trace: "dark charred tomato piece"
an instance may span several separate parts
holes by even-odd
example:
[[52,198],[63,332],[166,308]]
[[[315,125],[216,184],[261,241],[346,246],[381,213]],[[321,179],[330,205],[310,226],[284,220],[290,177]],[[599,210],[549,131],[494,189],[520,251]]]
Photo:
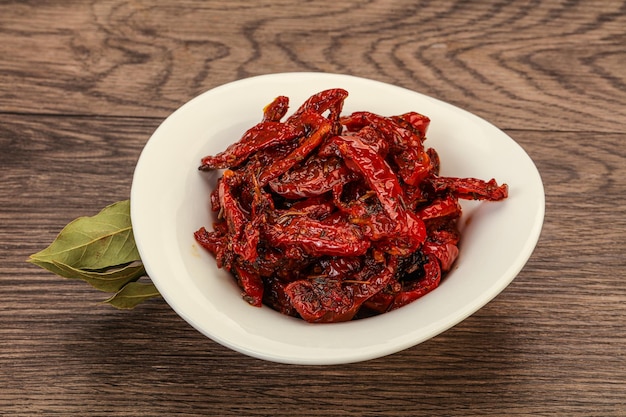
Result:
[[352,279],[342,281],[337,279],[317,277],[295,281],[286,287],[285,291],[291,300],[294,307],[302,318],[309,322],[341,322],[353,319],[364,302],[385,287],[395,272],[396,262],[393,258],[389,264],[370,262]]
[[297,311],[293,306],[290,299],[285,292],[285,288],[288,284],[273,276],[271,276],[264,279],[263,303],[269,306],[282,314],[292,316],[297,316]]
[[397,261],[398,265],[396,272],[385,288],[371,297],[364,303],[365,310],[365,315],[378,314],[384,313],[389,309],[397,295],[410,286],[412,282],[420,280],[424,277],[424,266],[428,261],[427,256],[420,250],[407,256],[399,257]]
[[263,122],[278,122],[284,117],[288,110],[289,106],[289,98],[285,96],[278,96],[269,104],[264,107],[263,112]]
[[295,309],[302,318],[308,322],[318,322],[316,323],[346,321],[351,319],[352,306],[354,302],[350,294],[345,292],[338,280],[333,280],[322,278],[315,278],[309,280],[305,279],[296,281],[286,286],[285,291]]
[[349,280],[344,280],[344,283],[347,283],[351,293],[353,294],[356,304],[360,305],[371,297],[379,292],[387,286],[396,273],[398,265],[398,258],[390,255],[386,261],[378,261],[373,257],[367,260],[363,269],[362,269]]
[[440,177],[435,177],[428,180],[436,192],[449,191],[458,198],[470,200],[481,200],[498,201],[507,198],[508,194],[508,187],[506,184],[498,185],[495,179],[485,181],[480,179],[472,178]]
[[258,249],[259,256],[255,263],[251,264],[264,280],[275,278],[286,283],[300,279],[308,275],[309,266],[316,263],[317,259],[304,253],[299,257],[289,257],[285,255],[286,251],[282,249],[269,244],[270,243],[263,239]]
[[233,168],[239,165],[243,162],[252,154],[260,150],[286,142],[295,139],[303,134],[302,130],[293,125],[276,122],[261,122],[248,130],[240,140],[231,145],[224,151],[214,156],[205,156],[201,161],[200,170],[209,170],[223,168]]
[[270,181],[269,185],[274,192],[286,198],[294,199],[317,196],[321,195],[330,191],[337,185],[349,183],[359,177],[355,173],[347,168],[338,157],[314,157],[308,159],[305,163],[294,167],[281,176]]
[[441,268],[438,260],[432,255],[428,255],[428,261],[424,266],[424,277],[420,280],[411,282],[399,293],[395,296],[393,301],[389,307],[389,310],[393,310],[406,305],[412,302],[438,287],[441,279]]

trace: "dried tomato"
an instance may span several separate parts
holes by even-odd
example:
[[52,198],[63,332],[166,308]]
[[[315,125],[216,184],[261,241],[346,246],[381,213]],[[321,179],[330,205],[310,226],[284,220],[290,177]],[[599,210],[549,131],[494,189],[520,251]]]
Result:
[[289,105],[288,97],[279,96],[264,108],[262,120],[243,134],[242,138],[219,154],[202,158],[199,170],[225,169],[211,197],[212,210],[218,214],[212,230],[201,228],[194,235],[198,243],[216,257],[218,267],[231,271],[243,291],[243,298],[254,306],[267,305],[284,314],[299,317],[311,322],[336,322],[371,316],[404,306],[436,288],[458,257],[460,234],[456,224],[462,212],[458,199],[501,200],[508,196],[508,186],[472,178],[441,177],[439,173],[440,161],[436,150],[424,146],[430,118],[415,112],[387,117],[364,111],[341,116],[347,91],[337,88],[323,91],[310,97],[290,116],[285,118]]

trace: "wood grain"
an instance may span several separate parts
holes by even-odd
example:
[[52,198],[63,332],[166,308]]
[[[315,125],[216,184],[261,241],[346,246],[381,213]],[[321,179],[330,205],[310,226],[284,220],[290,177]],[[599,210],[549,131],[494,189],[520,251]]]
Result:
[[[5,416],[416,416],[625,416],[626,412],[626,284],[624,280],[626,237],[626,4],[617,1],[517,2],[409,2],[385,0],[294,2],[193,1],[155,2],[130,1],[0,1],[0,324],[0,415]],[[79,216],[94,214],[107,204],[128,197],[135,163],[146,141],[166,115],[193,96],[219,84],[251,75],[283,71],[327,71],[353,74],[401,85],[455,103],[499,125],[529,153],[542,175],[546,196],[546,218],[539,244],[525,268],[505,291],[467,320],[427,342],[394,355],[357,364],[321,367],[280,365],[242,356],[204,337],[179,318],[162,299],[154,299],[132,311],[118,311],[100,303],[106,296],[80,282],[61,279],[25,262],[28,256],[46,246],[67,222]]]
[[68,2],[4,2],[0,7],[0,44],[2,88],[0,108],[11,112],[163,117],[191,97],[218,84],[257,74],[288,71],[319,71],[348,73],[377,79],[414,89],[467,108],[503,127],[578,130],[581,124],[594,131],[615,132],[624,131],[626,76],[621,70],[626,62],[625,3],[616,1],[560,2],[437,2],[433,4],[379,0],[365,1],[297,3],[292,1],[270,2],[181,2],[159,5],[146,1]]

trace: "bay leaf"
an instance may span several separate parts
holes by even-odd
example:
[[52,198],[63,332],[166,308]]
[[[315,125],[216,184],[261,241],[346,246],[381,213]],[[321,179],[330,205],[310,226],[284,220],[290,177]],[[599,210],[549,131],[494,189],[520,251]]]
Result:
[[161,295],[152,283],[137,282],[146,273],[135,243],[130,216],[130,201],[126,200],[109,205],[92,217],[81,217],[71,222],[63,228],[54,241],[45,249],[29,257],[28,261],[65,278],[85,280],[98,290],[116,293],[104,302],[121,309],[131,309],[143,301]]
[[130,214],[130,200],[124,200],[108,206],[94,216],[78,218],[65,226],[52,243],[45,249],[31,256],[30,261],[39,265],[43,263],[51,264],[55,262],[79,270],[101,270],[117,265],[127,264],[140,259],[133,235]]
[[32,259],[31,262],[62,277],[70,279],[79,279],[87,282],[97,289],[106,292],[116,292],[129,282],[135,281],[145,274],[145,269],[142,262],[136,261],[126,265],[113,267],[102,271],[81,270],[54,260],[50,262],[41,261],[37,259]]
[[137,282],[131,282],[127,284],[111,297],[104,301],[119,309],[132,309],[142,302],[148,299],[160,296],[160,294],[155,285],[151,283]]

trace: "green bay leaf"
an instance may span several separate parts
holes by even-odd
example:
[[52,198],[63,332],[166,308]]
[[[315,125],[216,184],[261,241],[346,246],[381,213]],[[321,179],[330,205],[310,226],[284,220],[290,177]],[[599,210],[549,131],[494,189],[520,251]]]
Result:
[[81,217],[71,222],[62,230],[54,241],[45,249],[35,254],[30,257],[31,262],[38,264],[45,263],[58,263],[79,270],[100,270],[141,260],[134,239],[130,216],[130,200],[124,200],[105,207],[102,211],[91,217]]
[[145,268],[141,262],[136,261],[126,265],[115,267],[101,271],[81,270],[61,263],[54,260],[50,262],[41,261],[36,259],[30,259],[31,262],[60,276],[70,279],[79,279],[85,281],[90,284],[96,289],[107,292],[118,292],[126,283],[136,280],[145,275]]
[[78,218],[67,225],[47,248],[29,257],[28,261],[65,278],[84,280],[100,291],[116,293],[105,302],[121,309],[131,309],[147,299],[160,296],[159,292],[152,283],[137,282],[141,277],[147,275],[134,240],[130,216],[130,200],[124,200],[106,207],[95,216]]
[[122,287],[115,295],[104,301],[119,309],[132,309],[142,302],[148,299],[160,296],[160,294],[155,285],[151,283],[135,282],[131,282]]

